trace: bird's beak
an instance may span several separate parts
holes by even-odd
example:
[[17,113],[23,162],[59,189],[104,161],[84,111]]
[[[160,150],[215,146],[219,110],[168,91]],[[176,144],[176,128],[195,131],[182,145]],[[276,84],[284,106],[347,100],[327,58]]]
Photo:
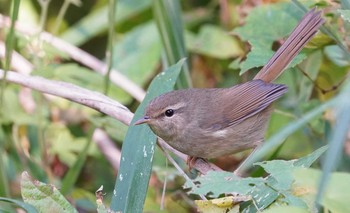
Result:
[[146,123],[150,121],[150,117],[149,116],[145,116],[135,122],[134,125],[138,125]]

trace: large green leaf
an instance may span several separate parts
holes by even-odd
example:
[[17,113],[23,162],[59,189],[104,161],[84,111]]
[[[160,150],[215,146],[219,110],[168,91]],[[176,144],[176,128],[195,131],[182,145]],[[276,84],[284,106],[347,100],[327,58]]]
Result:
[[113,67],[115,68],[134,82],[139,85],[143,85],[147,81],[154,75],[154,69],[158,66],[161,52],[161,43],[159,35],[156,26],[154,22],[146,22],[146,23],[133,29],[129,32],[114,46],[113,61]]
[[78,212],[71,205],[64,197],[55,186],[48,184],[42,183],[36,180],[32,180],[32,179],[27,172],[23,172],[21,182],[21,189],[22,197],[25,202],[30,204],[36,208],[40,212],[47,212],[48,210],[51,212]]
[[253,186],[264,183],[264,178],[251,178],[253,177],[241,178],[230,172],[220,171],[221,172],[214,171],[210,171],[206,175],[198,177],[195,180],[196,183],[201,183],[196,187],[192,187],[193,184],[192,181],[187,181],[185,187],[186,188],[191,188],[191,191],[188,193],[192,193],[200,195],[205,194],[203,195],[208,195],[212,197],[217,197],[222,194],[225,193],[235,192],[241,195],[245,195],[252,190]]
[[262,167],[269,175],[265,178],[251,178],[253,177],[242,178],[238,177],[231,173],[227,172],[210,172],[206,175],[195,179],[196,187],[192,186],[190,181],[186,181],[186,188],[191,188],[190,193],[201,194],[217,197],[222,194],[235,192],[245,197],[250,196],[252,200],[242,204],[243,212],[256,212],[257,208],[262,211],[273,203],[278,204],[287,204],[293,206],[304,208],[308,208],[306,202],[295,193],[293,188],[294,178],[293,173],[295,169],[308,167],[320,157],[327,147],[321,147],[321,148],[306,156],[300,159],[287,161],[281,160],[266,161],[257,163],[255,164]]
[[[152,166],[153,156],[155,148],[156,137],[147,125],[143,125],[137,126],[131,125],[128,130],[122,149],[121,165],[119,170],[110,208],[115,211],[130,212],[142,212],[144,202],[148,186]],[[183,59],[176,64],[170,67],[165,71],[157,76],[152,82],[148,90],[146,97],[136,111],[132,123],[143,116],[145,108],[151,99],[155,98],[161,94],[172,90],[183,65],[185,60]]]
[[[247,59],[240,64],[242,74],[249,69],[256,67],[263,66],[273,54],[272,47],[273,42],[283,38],[287,36],[297,24],[298,20],[302,15],[302,12],[294,5],[290,3],[279,3],[277,4],[269,4],[254,8],[249,14],[246,19],[246,24],[243,26],[235,29],[234,32],[238,34],[244,41],[248,41],[252,47],[251,52],[247,55]],[[301,62],[306,56],[302,54],[295,58],[289,67],[292,67]]]
[[231,36],[226,32],[219,27],[212,25],[204,25],[200,30],[199,34],[193,38],[191,34],[187,34],[187,45],[190,50],[197,53],[202,54],[221,59],[226,59],[232,57],[237,57],[243,55],[243,51],[240,45],[235,37]]
[[[343,213],[350,212],[350,207],[349,203],[350,197],[350,177],[349,173],[336,172],[331,174],[329,180],[329,184],[325,190],[323,198],[320,202],[323,206],[331,212]],[[311,200],[308,204],[311,209],[314,205],[314,201],[318,186],[319,179],[321,178],[322,172],[318,170],[312,169],[296,169],[293,173],[295,181],[293,185],[294,191],[300,195],[305,200]]]

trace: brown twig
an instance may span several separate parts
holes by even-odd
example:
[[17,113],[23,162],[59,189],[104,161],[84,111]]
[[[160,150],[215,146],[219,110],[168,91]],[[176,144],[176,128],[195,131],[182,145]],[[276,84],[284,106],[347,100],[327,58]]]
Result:
[[332,92],[336,90],[343,84],[346,79],[348,79],[349,75],[347,75],[343,78],[335,85],[331,86],[333,87],[327,88],[325,89],[320,86],[317,82],[317,81],[313,79],[310,75],[301,68],[298,65],[298,70],[302,72],[302,73],[308,80],[312,82],[315,87],[323,94],[328,94],[326,93]]

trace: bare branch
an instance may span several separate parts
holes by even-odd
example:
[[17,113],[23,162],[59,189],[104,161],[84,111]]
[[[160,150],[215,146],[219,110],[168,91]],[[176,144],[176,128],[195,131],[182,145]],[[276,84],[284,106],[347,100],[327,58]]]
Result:
[[107,133],[103,130],[99,128],[96,128],[93,134],[93,139],[98,146],[100,150],[111,164],[115,171],[118,171],[120,164],[121,155],[121,151],[116,147],[114,143],[109,137]]
[[[19,72],[23,74],[30,74],[34,68],[34,66],[27,60],[15,51],[12,51],[11,62],[11,67],[12,67]],[[4,43],[0,41],[0,58],[4,58],[5,56],[5,45]]]
[[[46,32],[43,32],[38,35],[40,39],[49,43],[57,49],[70,55],[70,57],[77,61],[98,72],[103,75],[105,75],[107,71],[107,65],[95,57],[69,43]],[[145,95],[145,91],[118,71],[113,68],[110,77],[111,81],[131,95],[137,100],[141,102]],[[35,27],[28,26],[17,22],[15,26],[18,32],[23,34],[32,36],[36,35]],[[0,28],[6,27],[10,27],[10,18],[0,15]]]
[[[12,51],[11,60],[11,67],[12,67],[17,71],[22,74],[28,75],[33,71],[34,67],[31,63],[22,56],[15,51]],[[35,109],[36,105],[34,101],[31,92],[32,91],[28,88],[21,88],[21,90],[19,94],[19,101],[23,107],[24,110],[28,113],[33,113]],[[5,45],[4,43],[0,41],[0,58],[4,58],[5,56]]]
[[[201,173],[203,174],[207,174],[209,170],[210,171],[221,171],[223,170],[213,164],[203,160],[204,159],[198,158],[192,166]],[[182,153],[168,145],[165,141],[160,138],[158,138],[158,143],[162,148],[170,151],[176,155],[178,157],[185,161],[187,161],[187,155]],[[182,173],[182,171],[179,172]]]
[[[112,117],[122,122],[127,125],[129,125],[134,114],[131,112],[124,106],[118,102],[100,93],[88,90],[69,83],[59,81],[49,80],[41,77],[35,76],[28,76],[11,71],[8,71],[7,76],[7,81],[18,84],[45,93],[61,97],[83,105],[87,106]],[[0,69],[0,77],[3,79],[4,71]]]

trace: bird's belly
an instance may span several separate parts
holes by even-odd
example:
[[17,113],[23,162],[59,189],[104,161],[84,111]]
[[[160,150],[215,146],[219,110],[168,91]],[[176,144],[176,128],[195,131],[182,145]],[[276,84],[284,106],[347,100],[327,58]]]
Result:
[[190,134],[184,134],[187,135],[191,135],[187,138],[178,138],[173,141],[168,141],[169,144],[174,148],[190,156],[205,158],[214,158],[222,156],[239,152],[245,150],[250,149],[255,147],[263,141],[266,128],[268,122],[268,118],[265,118],[271,113],[265,112],[269,110],[267,109],[260,113],[249,118],[236,125],[220,130],[213,132],[194,132]]
[[262,141],[262,137],[259,135],[250,133],[245,135],[234,133],[236,134],[228,133],[223,132],[217,132],[213,135],[204,135],[198,136],[198,134],[195,138],[188,138],[187,140],[175,141],[168,141],[168,144],[177,150],[181,152],[190,156],[205,158],[209,159],[218,157],[239,152],[248,149],[255,147],[258,143]]

